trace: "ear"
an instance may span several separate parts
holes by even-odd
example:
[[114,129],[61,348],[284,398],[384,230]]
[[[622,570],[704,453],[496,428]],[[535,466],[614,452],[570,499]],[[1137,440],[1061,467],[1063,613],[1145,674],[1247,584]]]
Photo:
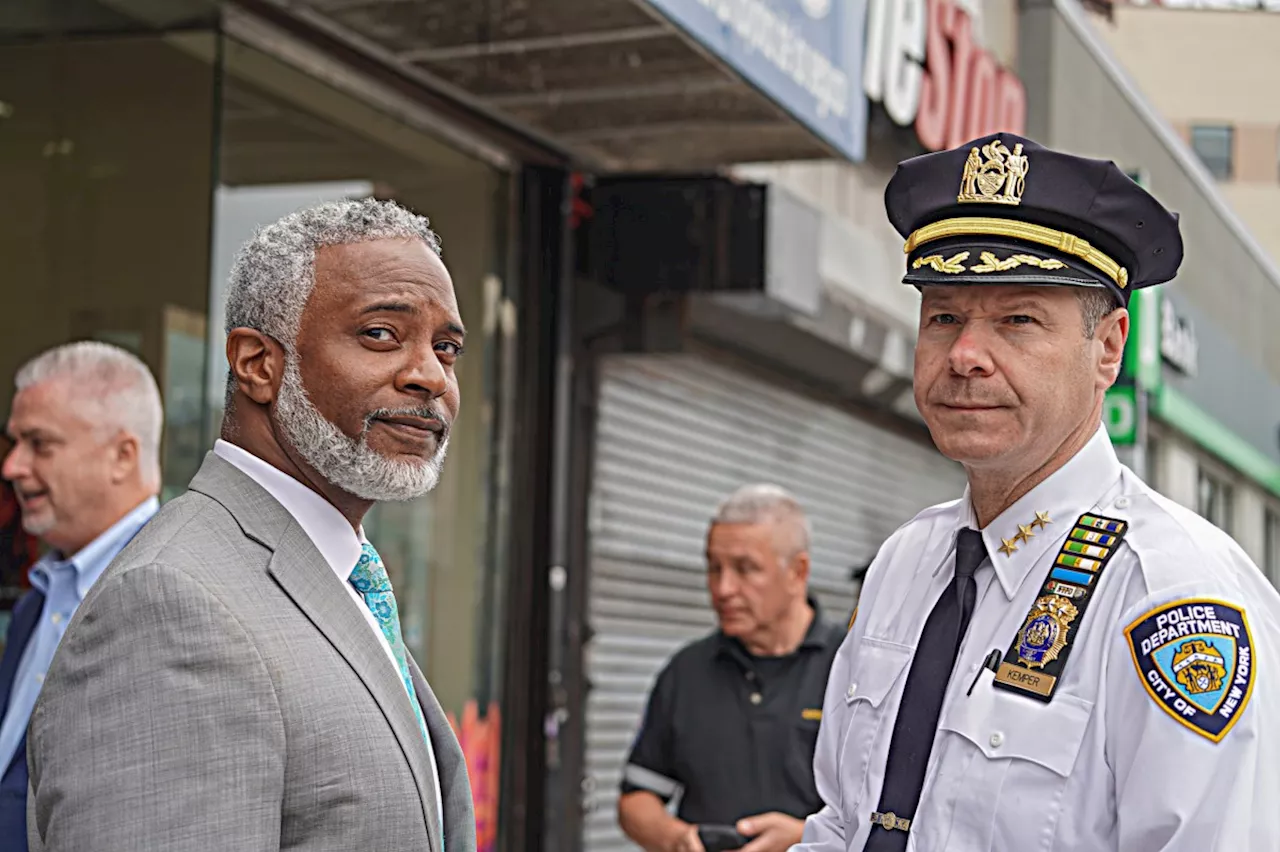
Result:
[[274,400],[283,374],[285,358],[283,347],[270,336],[251,328],[235,328],[228,333],[226,343],[226,356],[240,392],[256,403],[267,406]]
[[1123,361],[1125,344],[1129,335],[1130,325],[1130,316],[1125,308],[1118,308],[1100,319],[1095,335],[1095,343],[1101,347],[1101,359],[1098,366],[1098,383],[1100,388],[1104,390],[1111,387],[1118,378]]
[[801,551],[793,556],[790,562],[790,569],[798,581],[807,583],[810,575],[811,565],[811,559],[810,554],[806,551]]
[[111,462],[111,479],[114,485],[124,481],[137,472],[140,462],[140,445],[138,440],[134,435],[121,431],[114,440],[113,455]]

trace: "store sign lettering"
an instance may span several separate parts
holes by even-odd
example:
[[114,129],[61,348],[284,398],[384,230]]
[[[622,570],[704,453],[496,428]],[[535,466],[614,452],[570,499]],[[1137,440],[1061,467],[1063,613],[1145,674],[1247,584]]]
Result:
[[867,107],[859,77],[864,36],[865,0],[651,0],[647,4],[656,9],[851,160],[861,160],[865,152],[865,122]]
[[867,23],[868,34],[863,73],[864,91],[871,100],[882,103],[890,117],[900,126],[914,125],[919,141],[928,151],[956,147],[969,140],[995,132],[1025,133],[1026,95],[1024,84],[1012,71],[998,65],[993,55],[974,41],[970,16],[952,0],[870,0]]
[[1196,337],[1194,327],[1189,319],[1179,316],[1171,301],[1166,297],[1161,304],[1161,319],[1160,352],[1164,360],[1177,370],[1189,376],[1195,376],[1198,371],[1198,341]]

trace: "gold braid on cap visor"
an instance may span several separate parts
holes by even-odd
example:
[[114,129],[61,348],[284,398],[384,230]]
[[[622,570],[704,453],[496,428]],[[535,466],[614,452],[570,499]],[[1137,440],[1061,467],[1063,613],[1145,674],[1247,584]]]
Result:
[[1085,240],[1068,233],[1035,224],[999,218],[968,217],[946,219],[926,225],[912,233],[904,245],[904,253],[909,254],[916,248],[931,241],[960,236],[994,236],[1011,238],[1043,245],[1082,259],[1112,279],[1120,289],[1126,289],[1129,279],[1128,271],[1108,255],[1098,249]]

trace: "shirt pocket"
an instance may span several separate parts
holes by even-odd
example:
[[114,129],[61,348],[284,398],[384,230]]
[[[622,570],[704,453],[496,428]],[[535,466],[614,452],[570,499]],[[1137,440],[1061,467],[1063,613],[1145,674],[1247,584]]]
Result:
[[868,772],[876,743],[887,743],[893,719],[886,711],[896,704],[888,699],[895,687],[900,688],[908,665],[914,654],[913,647],[864,637],[845,671],[844,717],[839,766],[840,797],[845,815],[857,815],[866,793]]
[[[1028,852],[1051,849],[1062,812],[1068,780],[1075,766],[1093,710],[1093,702],[1063,693],[1047,704],[988,688],[971,696],[985,698],[974,702],[962,694],[956,701],[964,710],[946,717],[940,728],[953,734],[933,782],[932,796],[953,800],[951,829],[945,836],[946,847],[991,852]],[[931,807],[933,813],[946,813]]]

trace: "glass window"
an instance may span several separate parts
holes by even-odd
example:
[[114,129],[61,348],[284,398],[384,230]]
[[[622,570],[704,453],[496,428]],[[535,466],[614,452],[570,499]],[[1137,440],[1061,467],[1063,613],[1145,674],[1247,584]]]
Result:
[[[210,207],[215,107],[215,34],[196,31],[180,33],[52,37],[0,43],[0,184],[5,190],[0,212],[0,253],[6,268],[0,287],[6,309],[0,315],[0,412],[7,416],[12,398],[14,373],[21,363],[51,347],[75,340],[95,339],[118,344],[141,356],[156,377],[165,404],[165,431],[162,451],[164,496],[183,490],[204,454],[202,396],[208,295]],[[93,3],[9,4],[0,16],[0,38],[47,29],[59,14],[98,8]],[[15,538],[0,556],[0,611],[7,611],[27,585],[26,570],[34,553],[30,538]],[[0,496],[0,520],[6,536],[17,536],[18,516],[8,491]]]
[[1198,474],[1197,512],[1230,535],[1233,531],[1233,490],[1231,484],[1223,478],[1201,467]]
[[1229,125],[1196,125],[1191,127],[1191,146],[1212,175],[1219,180],[1227,180],[1233,176],[1233,154],[1234,128]]

